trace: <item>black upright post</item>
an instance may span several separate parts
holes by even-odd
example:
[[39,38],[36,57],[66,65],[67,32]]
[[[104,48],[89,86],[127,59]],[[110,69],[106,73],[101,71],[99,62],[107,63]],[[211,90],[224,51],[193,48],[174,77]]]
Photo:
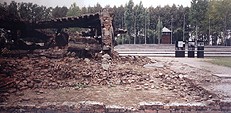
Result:
[[197,44],[197,58],[204,58],[204,41],[198,41]]
[[195,56],[195,41],[189,41],[188,44],[188,57],[190,58],[194,58]]
[[175,57],[185,57],[185,45],[184,41],[176,41],[175,48]]

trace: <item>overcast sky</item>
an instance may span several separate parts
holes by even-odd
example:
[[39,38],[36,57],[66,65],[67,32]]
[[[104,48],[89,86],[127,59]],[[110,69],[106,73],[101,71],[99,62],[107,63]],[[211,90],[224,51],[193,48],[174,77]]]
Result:
[[[63,6],[71,7],[69,6],[75,2],[76,2],[78,6],[93,6],[97,3],[101,4],[101,6],[109,5],[112,6],[116,5],[117,6],[124,5],[130,0],[15,0],[13,1],[20,2],[30,2],[35,3],[39,5],[50,6],[48,7]],[[190,4],[191,0],[137,0],[133,0],[135,4],[139,4],[140,1],[142,1],[145,8],[146,7],[152,6],[155,7],[161,5],[159,6],[169,5],[171,6],[173,4],[186,6],[190,6]],[[13,0],[0,0],[1,3],[5,2],[9,3]]]

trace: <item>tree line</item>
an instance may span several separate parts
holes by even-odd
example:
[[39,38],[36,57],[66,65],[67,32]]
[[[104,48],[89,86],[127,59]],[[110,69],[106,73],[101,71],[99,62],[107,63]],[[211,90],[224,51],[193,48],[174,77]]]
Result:
[[[133,0],[129,0],[129,2],[124,5],[118,6],[120,7],[114,6],[112,7],[108,5],[106,7],[111,9],[114,14],[114,25],[115,29],[120,29],[118,28],[127,29],[127,35],[122,35],[117,37],[117,41],[120,43],[139,44],[147,44],[160,43],[161,35],[161,28],[166,27],[172,31],[172,44],[176,40],[183,40],[187,41],[190,38],[195,39],[202,39],[206,41],[206,44],[211,44],[216,45],[220,39],[222,45],[226,45],[228,40],[230,40],[231,20],[231,0],[191,0],[191,7],[183,7],[182,5],[178,5],[173,4],[172,6],[167,5],[162,7],[161,6],[153,7],[144,7],[142,1],[138,4],[134,4]],[[99,3],[94,6],[84,7],[79,7],[77,3],[73,3],[69,8],[64,6],[62,7],[57,6],[53,8],[51,7],[40,6],[36,4],[30,3],[18,3],[13,1],[9,4],[6,3],[0,4],[0,13],[2,14],[0,18],[19,19],[27,21],[32,21],[45,20],[53,18],[69,16],[79,16],[83,14],[99,12],[103,8]]]
[[25,2],[18,3],[14,1],[13,1],[9,4],[5,3],[7,2],[1,3],[0,4],[0,10],[1,16],[0,14],[0,19],[11,19],[16,20],[29,21],[34,22],[42,20],[48,20],[52,18],[56,18],[70,16],[79,16],[83,14],[99,12],[102,8],[100,5],[101,4],[96,4],[96,6],[92,7],[84,7],[80,8],[76,3],[74,3],[68,8],[65,6],[61,7],[57,6],[53,8],[54,7],[47,7],[42,5],[42,6],[32,3],[23,3]]
[[147,7],[147,8],[143,6],[142,1],[138,4],[134,4],[133,0],[129,0],[129,2],[123,6],[117,7],[113,7],[115,14],[115,26],[125,28],[128,30],[128,36],[123,37],[119,39],[121,43],[132,43],[136,44],[136,43],[140,44],[147,43],[160,43],[161,33],[161,28],[166,27],[172,31],[172,44],[177,40],[181,40],[188,41],[189,39],[194,40],[205,40],[206,44],[215,45],[219,44],[224,45],[231,45],[230,29],[231,30],[231,0],[192,0],[190,7],[177,6],[174,4],[171,6],[167,5],[163,7],[158,6],[156,7]]

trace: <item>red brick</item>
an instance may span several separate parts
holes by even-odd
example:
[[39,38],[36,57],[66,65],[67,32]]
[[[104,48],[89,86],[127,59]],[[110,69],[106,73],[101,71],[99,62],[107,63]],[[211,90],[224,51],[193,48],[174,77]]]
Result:
[[157,110],[144,110],[145,113],[158,113]]
[[202,111],[198,112],[197,110],[197,113],[225,113],[227,112],[217,111]]
[[158,112],[156,113],[171,113],[171,111],[169,110],[158,110]]
[[209,106],[209,109],[216,111],[218,111],[222,108],[218,105],[212,105],[214,106]]
[[160,102],[141,102],[140,105],[139,109],[142,110],[146,110],[146,109],[150,110],[154,110],[163,109],[164,108],[164,104]]
[[207,111],[209,108],[210,107],[204,106],[194,106],[194,108],[198,111]]
[[222,106],[221,109],[223,111],[231,111],[231,106]]
[[115,113],[123,112],[127,111],[123,108],[106,108],[106,112],[109,113]]
[[113,113],[120,112],[120,110],[118,109],[107,109],[107,113]]
[[192,110],[190,111],[185,111],[182,113],[199,113],[196,111]]
[[105,113],[105,109],[97,109],[93,112],[96,113]]
[[171,110],[171,113],[183,113],[183,110]]
[[127,112],[130,113],[145,113],[145,111],[143,110],[138,110],[140,111],[132,112]]
[[81,108],[80,113],[94,113],[94,110],[93,109],[89,110],[91,109],[82,109]]

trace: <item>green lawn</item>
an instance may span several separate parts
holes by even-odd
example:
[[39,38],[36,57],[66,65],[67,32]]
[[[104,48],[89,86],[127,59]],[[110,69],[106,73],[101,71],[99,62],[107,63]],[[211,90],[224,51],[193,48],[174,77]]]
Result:
[[210,61],[209,59],[208,62],[215,64],[224,66],[231,67],[231,57],[212,57]]

